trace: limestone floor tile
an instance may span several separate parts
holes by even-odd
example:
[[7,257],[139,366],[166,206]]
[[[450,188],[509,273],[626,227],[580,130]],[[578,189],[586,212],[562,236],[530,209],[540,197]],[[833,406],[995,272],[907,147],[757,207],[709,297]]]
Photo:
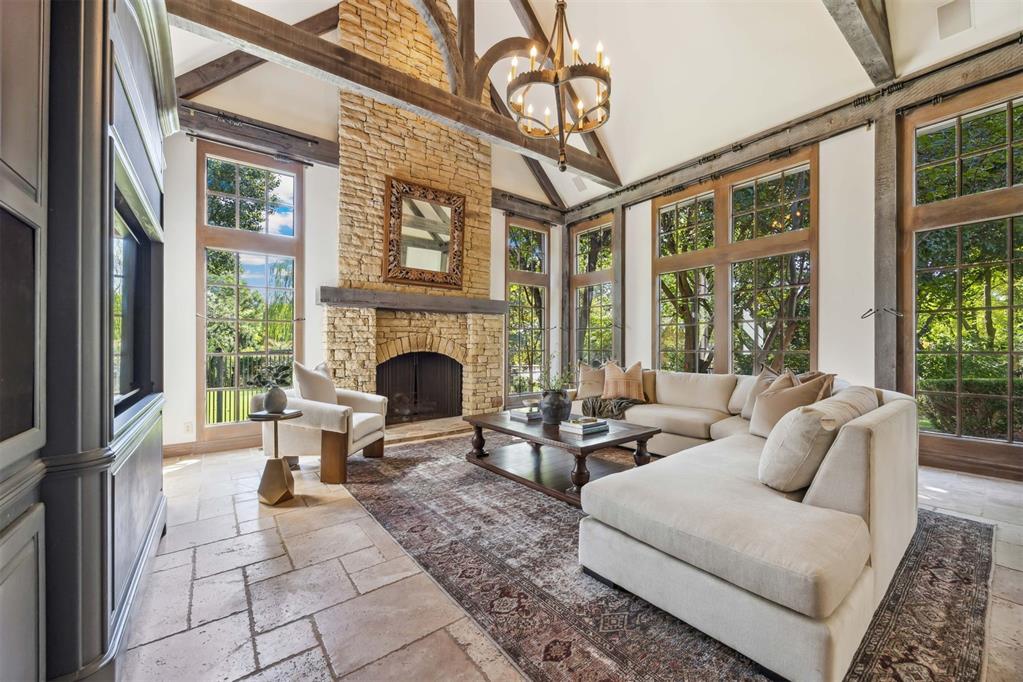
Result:
[[136,609],[128,642],[129,647],[152,641],[186,629],[188,625],[188,609],[190,594],[192,566],[189,564],[150,574],[146,579],[143,593]]
[[151,572],[157,572],[185,565],[191,565],[194,552],[194,548],[190,548],[179,551],[155,556],[151,561],[150,568]]
[[998,597],[994,597],[991,602],[990,629],[992,638],[1010,645],[1023,648],[1023,605],[1019,605]]
[[199,498],[194,495],[180,495],[167,498],[167,518],[166,522],[168,526],[173,526],[196,521],[198,517]]
[[257,497],[238,499],[236,496],[235,505],[235,513],[239,522],[253,520],[263,517],[269,517],[296,511],[294,510],[306,507],[302,497],[297,497],[274,506],[262,504]]
[[372,541],[359,525],[353,522],[323,528],[299,535],[283,538],[295,567],[307,566],[327,559],[344,555],[372,545]]
[[327,661],[319,647],[282,661],[250,677],[245,678],[245,682],[282,682],[286,681],[317,682],[330,682],[334,679],[332,675]]
[[377,682],[383,680],[443,680],[447,682],[486,682],[487,678],[447,632],[441,629],[342,678],[346,682]]
[[1016,525],[1023,525],[1023,504],[1017,505],[1011,505],[993,502],[986,504],[983,511],[983,515],[988,518],[1000,521],[1004,521]]
[[270,578],[291,571],[294,567],[289,557],[285,553],[284,555],[245,566],[246,581],[249,584]]
[[366,534],[372,541],[374,546],[379,550],[385,559],[392,559],[406,554],[405,552],[383,527],[373,517],[367,517],[355,522]]
[[196,577],[200,578],[268,559],[284,554],[284,548],[275,529],[267,529],[197,547],[195,561]]
[[256,636],[255,642],[258,660],[261,667],[265,667],[310,648],[319,646],[310,619],[302,619],[277,628]]
[[1023,525],[1012,524],[1007,522],[997,521],[997,531],[996,536],[998,541],[1007,542],[1012,544],[1023,545]]
[[994,572],[992,587],[992,591],[994,595],[1017,604],[1023,605],[1023,572],[1002,566],[996,566]]
[[127,682],[158,681],[205,682],[215,680],[234,680],[255,671],[255,659],[247,614],[241,613],[129,650],[121,658],[119,678]]
[[364,594],[380,587],[397,581],[420,572],[419,568],[409,556],[401,556],[351,574],[351,578],[360,592]]
[[233,537],[237,534],[237,526],[233,516],[222,516],[168,527],[166,535],[161,542],[158,550],[159,554],[174,552],[187,548]]
[[1014,569],[1018,571],[1023,571],[1023,545],[1014,544],[1000,541],[996,543],[995,552],[995,560],[998,565]]
[[229,514],[233,516],[234,510],[234,498],[231,494],[224,496],[199,499],[198,510],[198,519],[206,519]]
[[239,568],[194,581],[190,619],[191,627],[203,624],[248,609],[243,570]]
[[267,516],[246,521],[242,521],[238,523],[239,534],[243,534],[275,527],[277,517],[273,516]]
[[498,646],[469,618],[464,618],[446,627],[446,630],[465,651],[491,682],[524,682],[526,679],[508,659]]
[[357,591],[344,571],[339,561],[333,559],[303,568],[250,585],[253,621],[258,632],[263,632],[356,596]]
[[341,561],[345,569],[350,574],[357,572],[383,562],[386,560],[378,548],[374,545],[341,557]]
[[1023,673],[1023,646],[1014,645],[997,640],[992,640],[988,646],[988,660],[986,682],[1019,682]]
[[336,674],[344,675],[417,640],[463,617],[464,612],[425,574],[418,574],[319,612],[313,617]]
[[352,498],[345,498],[312,507],[301,509],[289,514],[281,515],[275,520],[282,536],[286,538],[355,520],[367,516],[365,509]]

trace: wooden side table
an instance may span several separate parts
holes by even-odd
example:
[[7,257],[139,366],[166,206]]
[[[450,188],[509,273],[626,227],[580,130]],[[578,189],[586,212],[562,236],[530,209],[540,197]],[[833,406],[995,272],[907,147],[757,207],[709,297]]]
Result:
[[264,410],[249,413],[249,420],[257,422],[273,421],[274,443],[273,459],[267,459],[258,489],[259,498],[262,503],[273,506],[293,498],[294,494],[294,479],[286,460],[279,456],[278,421],[292,419],[302,416],[302,411],[295,409],[286,409],[280,413],[271,413]]

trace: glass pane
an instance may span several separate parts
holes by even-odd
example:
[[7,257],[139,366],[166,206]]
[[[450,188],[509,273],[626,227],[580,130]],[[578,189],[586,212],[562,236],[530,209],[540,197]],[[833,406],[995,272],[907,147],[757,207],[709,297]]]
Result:
[[265,319],[266,313],[266,307],[265,290],[246,287],[240,287],[238,291],[239,307],[238,318],[246,320],[261,320]]
[[1018,144],[1013,147],[1012,153],[1013,157],[1013,185],[1023,184],[1023,144]]
[[224,284],[235,284],[237,280],[236,265],[237,258],[234,253],[226,251],[207,249],[206,254],[207,267],[206,272],[207,284],[214,284],[220,283]]
[[784,200],[789,201],[794,201],[808,197],[810,190],[810,170],[808,166],[786,171],[784,179]]
[[733,214],[741,213],[753,210],[755,193],[754,184],[750,182],[745,184],[737,186],[732,189],[732,210]]
[[238,421],[238,402],[236,390],[206,390],[206,424],[213,425]]
[[1020,99],[1013,102],[1013,111],[1012,115],[1013,119],[1013,141],[1023,140],[1023,99]]
[[955,310],[957,306],[957,289],[956,285],[957,279],[955,270],[939,270],[935,271],[918,271],[916,284],[917,290],[916,301],[917,309],[921,311]]
[[276,322],[267,324],[267,341],[269,351],[288,351],[293,350],[294,345],[293,338],[293,324],[289,322],[285,323]]
[[294,312],[294,292],[290,290],[272,290],[269,294],[267,313],[267,319],[272,320],[293,322],[295,317]]
[[1006,260],[1008,247],[1007,238],[1008,220],[1000,220],[962,226],[962,262],[967,263],[998,262]]
[[988,310],[965,311],[961,314],[962,326],[961,334],[962,352],[1009,351],[1009,322],[1007,309]]
[[1013,400],[1013,441],[1018,443],[1023,441],[1023,401],[1017,400]]
[[236,327],[234,322],[211,322],[207,323],[206,327],[207,333],[207,353],[231,353],[235,351],[236,343]]
[[207,188],[213,191],[231,194],[235,194],[235,165],[225,161],[207,156],[206,164],[207,184]]
[[954,158],[956,150],[956,140],[955,119],[916,130],[916,165],[923,165]]
[[1002,307],[1008,306],[1008,266],[994,266],[967,268],[962,270],[962,307],[967,308]]
[[957,434],[957,399],[955,394],[934,394],[921,393],[917,394],[919,429],[925,431],[952,434]]
[[239,254],[239,278],[241,283],[253,287],[265,287],[267,284],[267,257],[263,255],[244,253]]
[[957,262],[957,231],[955,227],[916,233],[916,251],[917,255],[916,262],[918,268],[930,268],[944,266],[955,266]]
[[508,232],[508,248],[509,268],[516,270],[534,272],[545,272],[545,235],[538,231],[512,225]]
[[962,158],[962,195],[968,195],[1000,188],[1007,187],[1007,154],[1005,148],[993,152]]
[[232,387],[236,385],[236,356],[226,355],[219,355],[215,356],[207,356],[206,369],[206,386],[209,388],[221,388]]
[[755,218],[753,214],[746,214],[733,217],[732,224],[732,241],[737,242],[745,240],[752,239],[754,235],[754,222]]
[[293,176],[287,174],[271,173],[268,189],[268,201],[273,202],[290,205],[294,205],[295,202],[294,191],[295,180]]
[[255,232],[261,232],[265,231],[265,205],[262,201],[246,200],[240,201],[239,214],[239,228],[243,230]]
[[244,353],[251,353],[266,351],[265,334],[266,336],[266,325],[262,322],[243,322],[239,324],[239,352]]
[[270,234],[286,236],[294,236],[295,232],[294,221],[294,208],[289,205],[273,202],[269,204],[267,219],[267,229]]
[[958,315],[954,313],[922,313],[917,314],[917,350],[927,352],[957,352],[958,328]]
[[956,165],[953,161],[935,166],[916,169],[916,204],[921,205],[956,197]]
[[961,122],[961,153],[965,154],[1005,144],[1007,140],[1007,106],[1003,104],[963,116]]
[[236,203],[233,199],[210,195],[207,199],[207,210],[206,221],[207,225],[218,227],[235,228],[235,215]]
[[1007,440],[1008,436],[1008,400],[1000,398],[962,396],[960,400],[961,434],[970,437]]
[[1009,360],[1007,355],[1001,354],[990,355],[984,354],[963,354],[962,359],[962,372],[961,391],[965,393],[980,394],[1008,395]]
[[932,391],[953,393],[957,391],[957,368],[956,355],[949,354],[916,353],[917,375],[916,388],[921,391]]
[[222,318],[233,319],[236,315],[236,303],[235,294],[236,290],[234,287],[220,286],[212,286],[207,288],[206,301],[207,301],[206,314],[207,318]]
[[249,166],[243,165],[239,167],[240,192],[241,196],[258,199],[262,202],[265,201],[271,175],[269,171]]
[[756,185],[756,204],[758,208],[766,206],[771,206],[780,202],[782,197],[782,175],[779,173],[774,175],[768,176],[757,180]]

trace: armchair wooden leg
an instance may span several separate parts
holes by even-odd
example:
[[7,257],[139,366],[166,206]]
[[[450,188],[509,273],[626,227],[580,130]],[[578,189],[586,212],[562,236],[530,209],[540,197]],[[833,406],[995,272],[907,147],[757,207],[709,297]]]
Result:
[[334,484],[347,483],[347,458],[348,454],[347,439],[347,434],[338,433],[324,430],[321,434],[321,471],[320,478],[321,482]]
[[380,439],[371,444],[366,446],[363,450],[363,456],[366,458],[382,458],[384,454],[384,439],[380,437]]

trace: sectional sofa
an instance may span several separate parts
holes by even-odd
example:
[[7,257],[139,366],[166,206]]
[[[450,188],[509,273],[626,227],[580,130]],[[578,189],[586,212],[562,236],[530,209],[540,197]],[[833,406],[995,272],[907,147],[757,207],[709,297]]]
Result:
[[[808,488],[783,493],[761,482],[757,472],[767,439],[749,433],[749,422],[740,415],[754,377],[658,372],[645,380],[654,402],[627,410],[626,420],[663,428],[655,452],[668,456],[641,467],[593,481],[583,488],[578,559],[586,571],[633,593],[739,651],[771,671],[793,680],[837,680],[843,677],[895,573],[916,527],[917,435],[916,404],[908,395],[876,390],[878,407],[840,426]],[[836,395],[849,388],[838,381]]]

